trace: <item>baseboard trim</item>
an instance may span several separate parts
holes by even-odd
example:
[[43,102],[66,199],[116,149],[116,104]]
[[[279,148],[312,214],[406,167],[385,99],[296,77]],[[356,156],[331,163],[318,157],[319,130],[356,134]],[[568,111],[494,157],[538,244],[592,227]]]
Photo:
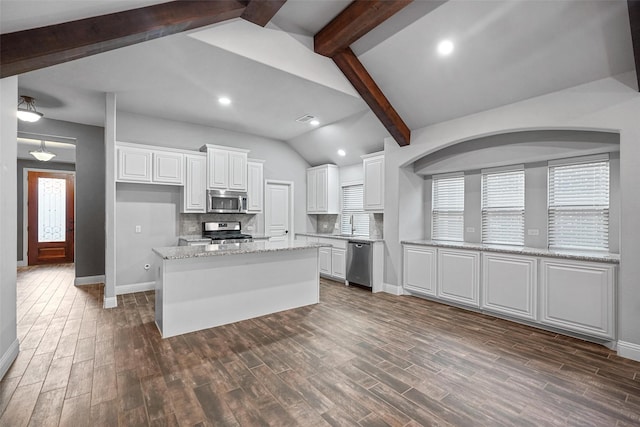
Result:
[[28,266],[28,264],[26,260],[20,260],[18,261],[17,262],[17,267],[24,267]]
[[104,297],[103,306],[103,308],[107,309],[109,308],[113,308],[117,307],[117,298],[115,297]]
[[105,283],[105,275],[95,275],[97,276],[92,276],[76,277],[74,281],[74,286],[79,286],[93,284]]
[[116,285],[115,289],[116,295],[120,295],[133,293],[138,292],[142,292],[155,289],[155,280],[150,282],[145,282],[123,285]]
[[621,341],[618,341],[617,346],[617,351],[619,356],[637,361],[640,361],[640,345],[633,343]]
[[17,357],[19,352],[19,342],[17,338],[9,347],[7,351],[4,353],[0,359],[0,380],[2,379],[9,369]]
[[383,283],[383,292],[391,294],[398,296],[403,295],[403,288],[400,286],[394,285],[387,283]]

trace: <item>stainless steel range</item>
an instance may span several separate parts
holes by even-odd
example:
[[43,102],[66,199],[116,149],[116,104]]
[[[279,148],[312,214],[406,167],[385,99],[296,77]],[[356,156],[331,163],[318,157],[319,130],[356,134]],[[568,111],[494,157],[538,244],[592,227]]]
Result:
[[241,223],[238,221],[234,221],[230,222],[202,222],[202,234],[203,238],[211,238],[212,244],[238,243],[251,242],[253,241],[252,236],[241,232]]

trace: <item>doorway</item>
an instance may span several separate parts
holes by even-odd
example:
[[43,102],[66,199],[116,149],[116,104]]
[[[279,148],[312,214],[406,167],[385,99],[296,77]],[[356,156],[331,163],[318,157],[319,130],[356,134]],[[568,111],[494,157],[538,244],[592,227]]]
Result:
[[75,177],[73,173],[48,171],[28,171],[27,182],[27,199],[28,213],[27,242],[28,248],[27,253],[28,265],[35,265],[57,263],[74,263],[75,197]]
[[267,180],[265,184],[265,234],[270,237],[269,241],[280,241],[293,240],[293,182],[285,181],[281,181]]

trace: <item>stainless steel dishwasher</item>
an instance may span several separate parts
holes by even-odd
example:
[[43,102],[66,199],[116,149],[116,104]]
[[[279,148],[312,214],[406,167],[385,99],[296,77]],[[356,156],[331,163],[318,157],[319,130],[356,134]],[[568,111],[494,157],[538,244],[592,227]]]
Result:
[[347,252],[346,280],[350,283],[356,284],[372,288],[372,266],[373,254],[371,244],[363,242],[349,241]]

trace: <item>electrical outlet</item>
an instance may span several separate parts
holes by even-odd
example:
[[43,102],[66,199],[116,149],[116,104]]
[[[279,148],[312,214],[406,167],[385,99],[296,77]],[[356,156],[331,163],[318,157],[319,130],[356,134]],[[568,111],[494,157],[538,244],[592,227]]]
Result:
[[538,236],[539,234],[539,229],[528,229],[527,232],[528,235],[531,236]]
[[135,228],[135,233],[137,234],[141,233],[142,227],[141,229],[141,225],[136,225]]
[[197,230],[197,226],[189,226],[188,229],[189,232],[196,232]]
[[246,227],[248,231],[252,231],[254,230],[254,226],[252,225],[250,225]]
[[329,228],[328,227],[328,224],[322,224],[322,228],[325,229]]
[[466,230],[466,232],[471,233],[475,233],[475,228],[473,227],[467,227]]

